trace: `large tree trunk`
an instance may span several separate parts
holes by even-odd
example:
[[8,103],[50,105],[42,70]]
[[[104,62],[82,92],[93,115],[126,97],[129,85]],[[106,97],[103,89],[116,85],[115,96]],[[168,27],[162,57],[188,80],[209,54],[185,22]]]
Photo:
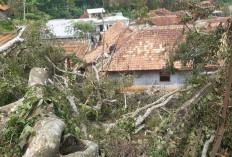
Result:
[[54,116],[50,116],[48,117],[43,119],[37,122],[34,128],[35,132],[36,135],[31,137],[28,142],[30,144],[29,145],[25,152],[24,157],[51,157],[59,154],[60,142],[61,137],[62,133],[63,132],[65,127],[65,123],[61,120]]

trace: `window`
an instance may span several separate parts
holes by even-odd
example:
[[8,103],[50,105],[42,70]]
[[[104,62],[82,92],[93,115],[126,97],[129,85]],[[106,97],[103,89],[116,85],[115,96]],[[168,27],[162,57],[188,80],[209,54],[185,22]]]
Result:
[[100,25],[100,32],[104,31],[103,30],[103,25]]
[[160,82],[170,82],[170,74],[166,73],[160,72]]

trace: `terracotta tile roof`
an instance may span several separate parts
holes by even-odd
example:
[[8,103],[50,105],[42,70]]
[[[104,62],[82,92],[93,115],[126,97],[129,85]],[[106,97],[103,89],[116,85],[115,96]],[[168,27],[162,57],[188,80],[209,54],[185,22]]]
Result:
[[15,33],[0,33],[0,46],[6,43],[16,37],[18,35]]
[[[110,27],[103,35],[102,40],[104,37],[104,51],[105,53],[109,53],[109,47],[114,44],[117,44],[116,49],[120,49],[130,38],[133,33],[133,30],[129,28],[128,27],[128,26],[123,23],[119,21],[118,21]],[[95,49],[89,52],[85,55],[84,60],[88,63],[95,62],[96,59],[102,54],[103,50],[103,44],[102,44]]]
[[148,16],[156,16],[154,15],[163,16],[168,15],[172,15],[174,14],[170,11],[164,8],[160,9],[154,10],[150,10],[148,14],[150,15]]
[[[142,31],[136,35],[133,39],[129,44],[125,44],[121,50],[117,51],[111,62],[107,63],[104,67],[103,71],[125,71],[146,70],[161,70],[166,64],[166,60],[169,57],[162,52],[166,49],[171,49],[178,38],[181,34],[183,26],[167,26],[159,27],[151,27]],[[175,68],[182,69],[181,63],[177,62],[179,63],[175,63]]]
[[150,18],[151,22],[155,25],[160,26],[175,25],[179,25],[180,21],[180,19],[175,15],[168,15],[166,16],[155,16]]
[[88,12],[85,12],[84,14],[79,17],[79,19],[88,18],[89,18]]
[[9,9],[10,8],[6,5],[2,6],[0,3],[0,10],[1,10],[5,11]]
[[202,1],[201,4],[203,5],[212,4],[212,2],[210,1]]
[[62,42],[61,45],[61,47],[65,49],[66,51],[66,53],[77,53],[75,54],[79,57],[83,57],[86,52],[87,48],[88,50],[89,43],[87,42],[81,43],[83,42]]
[[210,27],[208,28],[207,29],[207,30],[211,30],[211,28],[216,28],[220,23],[224,23],[230,18],[232,18],[232,16],[228,16],[230,17],[212,17],[211,19],[201,20],[197,21],[197,26],[205,26],[207,27],[210,23]]

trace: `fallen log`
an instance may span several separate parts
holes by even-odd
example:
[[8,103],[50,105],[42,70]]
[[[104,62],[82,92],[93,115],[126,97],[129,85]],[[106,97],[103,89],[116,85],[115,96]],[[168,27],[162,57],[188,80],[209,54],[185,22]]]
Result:
[[65,155],[60,155],[60,157],[98,157],[98,145],[93,142],[86,140],[80,140],[79,144],[79,146],[81,141],[82,144],[80,145],[84,145],[85,149],[80,151],[76,151],[76,152]]
[[1,46],[0,47],[0,54],[12,47],[13,45],[19,42],[23,42],[25,40],[21,38],[22,35],[26,28],[27,27],[23,26],[22,27],[17,37],[16,37],[5,44]]
[[45,118],[37,122],[34,128],[35,132],[36,135],[30,138],[28,142],[28,146],[29,145],[25,152],[24,157],[49,157],[54,156],[57,154],[59,154],[60,143],[61,135],[65,128],[65,123],[60,119],[54,116],[50,116],[50,117]]

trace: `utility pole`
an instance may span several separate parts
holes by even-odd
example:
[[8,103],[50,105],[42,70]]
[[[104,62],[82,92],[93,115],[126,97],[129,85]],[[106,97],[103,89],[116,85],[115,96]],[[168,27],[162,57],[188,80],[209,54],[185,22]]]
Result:
[[25,5],[26,1],[25,3],[26,0],[23,0],[23,20],[25,20],[25,8],[26,6]]

